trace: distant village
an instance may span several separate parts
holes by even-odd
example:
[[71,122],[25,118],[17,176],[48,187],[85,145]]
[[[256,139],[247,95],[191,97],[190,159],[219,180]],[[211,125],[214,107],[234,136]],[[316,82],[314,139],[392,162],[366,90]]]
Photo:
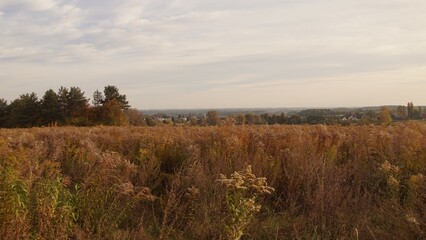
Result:
[[170,110],[162,112],[158,109],[158,113],[152,113],[144,114],[145,124],[149,126],[164,125],[184,125],[199,126],[232,125],[267,125],[286,124],[290,125],[301,124],[328,124],[351,125],[379,124],[399,121],[420,120],[426,120],[426,107],[420,106],[414,106],[413,103],[408,103],[407,106],[394,106],[374,107],[347,109],[306,109],[298,111],[278,112],[267,112],[267,110],[259,110],[252,112],[242,109],[233,111],[225,110],[193,111],[189,113],[177,112]]

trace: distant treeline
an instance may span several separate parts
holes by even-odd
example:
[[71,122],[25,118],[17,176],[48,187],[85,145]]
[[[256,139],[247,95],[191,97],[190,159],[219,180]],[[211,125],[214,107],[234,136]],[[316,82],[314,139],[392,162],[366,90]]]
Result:
[[156,125],[172,124],[179,125],[205,126],[226,125],[291,125],[308,124],[312,125],[316,124],[341,125],[357,125],[374,124],[389,123],[393,121],[415,120],[424,119],[426,111],[420,107],[415,107],[411,101],[405,106],[400,106],[391,108],[387,107],[378,108],[377,111],[370,109],[367,110],[363,109],[342,112],[331,109],[308,109],[287,114],[283,113],[264,113],[260,114],[252,113],[243,113],[225,116],[219,111],[209,111],[205,114],[201,115],[181,114],[177,116],[173,116],[165,114],[149,115],[145,117],[147,125],[151,126]]
[[56,92],[51,89],[47,90],[40,100],[35,93],[28,93],[20,95],[20,97],[9,103],[4,99],[0,99],[0,127],[10,128],[19,127],[58,126],[70,125],[75,126],[110,125],[117,125],[115,126],[125,125],[139,117],[139,111],[133,109],[129,109],[129,105],[125,95],[119,93],[119,89],[115,86],[106,86],[103,92],[96,90],[93,95],[92,105],[89,104],[89,99],[85,97],[84,92],[78,87],[62,87]]
[[40,100],[35,93],[23,94],[9,104],[6,100],[0,98],[0,128],[32,127],[49,126],[93,126],[98,125],[121,126],[127,125],[138,126],[174,125],[201,126],[232,125],[297,125],[301,124],[356,125],[389,123],[395,121],[426,119],[426,110],[410,102],[405,106],[384,107],[375,109],[355,109],[351,111],[340,111],[336,109],[307,109],[290,113],[237,113],[230,115],[225,115],[220,111],[197,112],[185,114],[144,114],[136,109],[131,109],[125,95],[119,93],[119,89],[115,86],[106,86],[103,92],[95,90],[91,104],[79,87],[62,87],[56,92],[51,89],[47,90]]

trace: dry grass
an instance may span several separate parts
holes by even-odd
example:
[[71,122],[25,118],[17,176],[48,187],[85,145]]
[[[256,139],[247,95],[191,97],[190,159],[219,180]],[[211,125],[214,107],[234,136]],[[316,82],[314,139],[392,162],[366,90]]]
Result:
[[255,200],[262,206],[261,210],[252,216],[244,231],[243,239],[426,239],[426,123],[406,123],[386,126],[249,126],[197,127],[142,127],[44,128],[0,130],[0,239],[226,239],[224,228],[229,220],[226,188],[215,182],[222,174],[229,176],[251,164],[255,176],[267,178],[268,185],[274,188],[276,192]]

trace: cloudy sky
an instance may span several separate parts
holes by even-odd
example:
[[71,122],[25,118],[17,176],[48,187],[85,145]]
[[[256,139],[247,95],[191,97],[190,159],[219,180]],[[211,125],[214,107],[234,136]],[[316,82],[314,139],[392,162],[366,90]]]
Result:
[[324,107],[402,104],[412,100],[415,104],[426,104],[426,1],[420,0],[178,0],[0,0],[0,98],[13,100],[23,93],[36,92],[40,97],[49,87],[56,90],[61,86],[78,86],[91,98],[94,91],[108,85],[116,85],[127,97],[133,107],[142,109],[173,108],[275,107]]

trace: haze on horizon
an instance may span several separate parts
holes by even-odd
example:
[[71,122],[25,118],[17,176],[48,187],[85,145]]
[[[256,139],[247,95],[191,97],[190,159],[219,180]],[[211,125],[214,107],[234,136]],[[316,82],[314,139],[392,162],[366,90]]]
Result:
[[416,0],[395,0],[379,1],[357,0],[218,0],[214,1],[196,0],[90,0],[0,0],[0,98],[12,100],[24,93],[36,92],[40,98],[47,89],[57,90],[60,86],[79,86],[90,99],[94,91],[108,85],[115,85],[126,95],[132,107],[142,109],[206,108],[297,107],[342,107],[384,105],[402,105],[410,101],[418,105],[426,105],[426,1]]

